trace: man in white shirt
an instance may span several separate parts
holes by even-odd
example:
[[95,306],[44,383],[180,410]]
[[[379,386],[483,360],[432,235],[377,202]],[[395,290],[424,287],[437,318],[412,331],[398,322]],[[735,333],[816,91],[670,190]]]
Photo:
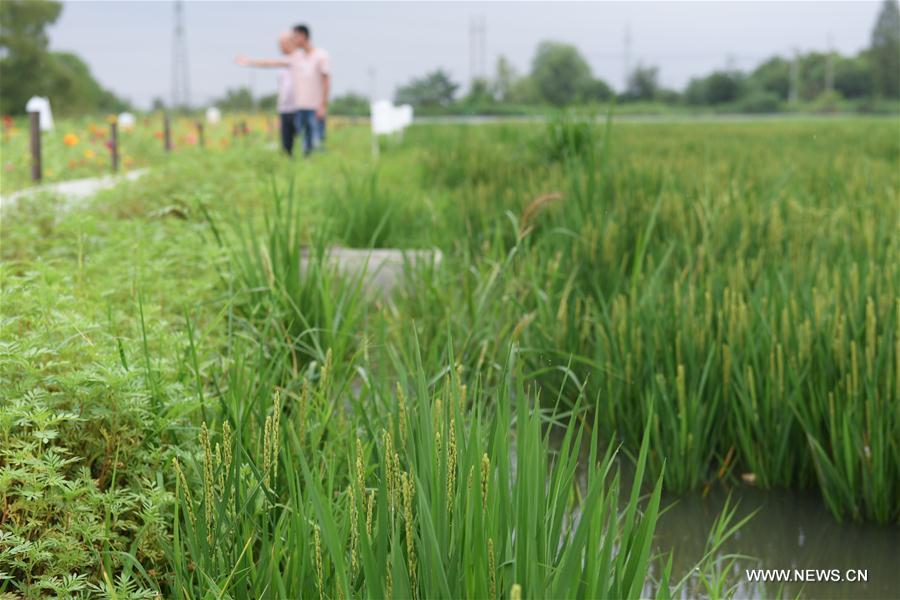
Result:
[[329,54],[323,49],[312,45],[308,26],[300,24],[293,28],[295,46],[302,51],[303,56],[295,61],[295,67],[292,71],[295,77],[294,83],[298,109],[298,131],[310,131],[312,135],[311,146],[320,147],[324,144],[331,71]]
[[291,36],[297,49],[287,54],[285,58],[272,60],[252,60],[240,55],[236,60],[237,64],[244,66],[265,67],[279,67],[288,69],[291,82],[292,95],[291,105],[295,110],[293,122],[295,134],[303,134],[303,144],[304,156],[312,151],[315,139],[324,140],[324,132],[330,86],[330,62],[327,52],[313,46],[310,40],[309,28],[305,25],[296,25]]

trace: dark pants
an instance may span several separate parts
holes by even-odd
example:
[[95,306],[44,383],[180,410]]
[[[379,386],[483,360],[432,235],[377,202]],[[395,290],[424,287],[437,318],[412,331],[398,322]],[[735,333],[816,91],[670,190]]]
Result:
[[295,130],[297,134],[302,136],[303,150],[305,156],[310,154],[314,146],[314,140],[318,126],[315,110],[309,109],[302,109],[294,113],[295,117]]
[[316,150],[324,150],[324,145],[326,137],[326,121],[327,117],[325,117],[316,120],[316,133],[314,143]]
[[280,128],[282,148],[288,155],[292,155],[292,151],[296,134],[296,127],[295,123],[296,119],[296,113],[279,113],[280,121]]

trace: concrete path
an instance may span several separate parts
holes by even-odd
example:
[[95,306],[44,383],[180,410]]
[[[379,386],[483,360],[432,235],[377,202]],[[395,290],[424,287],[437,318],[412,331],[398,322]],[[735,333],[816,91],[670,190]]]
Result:
[[110,175],[99,177],[73,180],[41,185],[21,190],[0,198],[0,209],[4,209],[24,199],[44,194],[50,194],[63,197],[65,201],[63,209],[71,209],[80,202],[101,191],[112,188],[124,181],[134,181],[147,173],[149,169],[139,169],[120,175]]

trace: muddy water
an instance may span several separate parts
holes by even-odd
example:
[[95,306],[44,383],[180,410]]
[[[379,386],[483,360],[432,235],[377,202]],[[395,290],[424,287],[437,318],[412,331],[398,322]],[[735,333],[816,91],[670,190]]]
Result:
[[[726,578],[730,586],[734,586],[740,599],[778,596],[779,585],[769,583],[764,587],[748,582],[744,569],[838,569],[842,574],[851,569],[867,570],[868,581],[864,583],[837,582],[821,583],[787,583],[781,590],[783,597],[826,598],[900,598],[900,527],[837,523],[816,494],[778,491],[766,492],[745,486],[732,491],[732,501],[739,501],[738,519],[756,510],[755,516],[722,548],[721,554],[742,554],[753,559],[739,561]],[[707,536],[727,497],[725,491],[714,491],[705,499],[697,495],[664,499],[670,508],[659,520],[655,542],[660,552],[674,551],[673,564],[674,579],[680,579],[703,555]],[[690,597],[705,595],[695,580],[686,589]]]
[[[753,513],[752,518],[723,544],[716,557],[719,565],[731,567],[724,575],[724,590],[732,590],[737,599],[787,598],[900,600],[900,524],[883,525],[836,522],[817,493],[785,490],[765,491],[753,486],[740,485],[731,489],[714,488],[705,497],[698,493],[677,496],[664,494],[661,504],[664,513],[659,517],[654,538],[655,551],[661,556],[660,565],[671,553],[673,562],[670,582],[674,584],[687,577],[687,582],[681,594],[683,598],[707,598],[711,594],[691,572],[705,554],[709,534],[727,502],[736,509],[732,523],[736,523]],[[758,584],[748,580],[746,569],[815,570],[838,570],[842,577],[850,570],[866,570],[867,581],[790,582]],[[627,503],[633,479],[633,463],[619,454],[615,461],[622,475],[621,502]],[[584,491],[588,454],[587,444],[580,451],[579,484]],[[655,589],[644,589],[644,596],[655,596]],[[551,444],[558,443],[559,439],[553,432]],[[730,562],[732,554],[743,557]],[[655,580],[660,575],[658,571],[651,574]]]

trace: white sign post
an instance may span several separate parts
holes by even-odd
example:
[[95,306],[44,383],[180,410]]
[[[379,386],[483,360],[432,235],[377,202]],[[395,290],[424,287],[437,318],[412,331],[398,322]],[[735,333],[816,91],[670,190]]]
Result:
[[221,120],[221,111],[216,107],[209,107],[206,111],[205,117],[208,124],[213,125],[218,124]]
[[34,96],[27,101],[26,108],[27,113],[36,112],[39,114],[40,131],[51,131],[53,128],[53,119],[49,99],[45,97]]
[[135,117],[132,113],[128,112],[123,112],[118,115],[117,120],[118,124],[122,130],[131,130],[134,128],[136,121]]
[[402,134],[403,130],[413,123],[413,108],[408,104],[397,106],[386,100],[371,103],[371,124],[373,140],[373,155],[377,156],[378,152],[377,136],[398,133]]

